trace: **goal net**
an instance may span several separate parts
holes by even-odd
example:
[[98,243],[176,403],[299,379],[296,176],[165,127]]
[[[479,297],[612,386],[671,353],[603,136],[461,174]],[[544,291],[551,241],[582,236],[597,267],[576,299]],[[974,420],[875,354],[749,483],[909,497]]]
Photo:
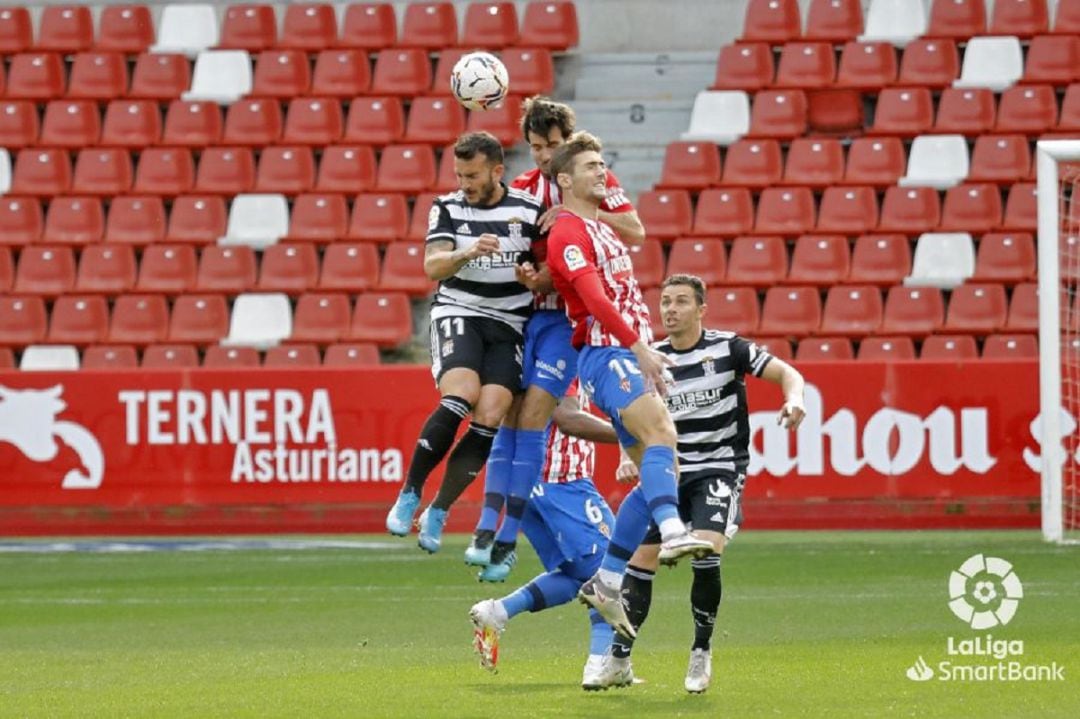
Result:
[[1040,404],[1042,428],[1042,529],[1045,539],[1054,542],[1080,542],[1080,445],[1077,441],[1077,428],[1080,415],[1080,308],[1077,297],[1080,280],[1080,139],[1043,141],[1037,143]]

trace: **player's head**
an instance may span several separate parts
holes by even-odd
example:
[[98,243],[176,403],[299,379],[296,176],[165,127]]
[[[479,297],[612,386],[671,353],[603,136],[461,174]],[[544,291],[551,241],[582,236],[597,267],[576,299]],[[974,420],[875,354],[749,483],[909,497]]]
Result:
[[602,145],[598,138],[586,132],[578,132],[573,135],[553,153],[551,161],[551,177],[560,188],[564,198],[572,197],[598,207],[607,198],[607,168],[601,155]]
[[521,126],[523,138],[528,142],[533,161],[545,176],[550,176],[550,163],[553,152],[573,134],[576,123],[574,111],[567,105],[542,96],[534,96],[523,101]]
[[706,285],[700,277],[687,274],[675,274],[666,278],[661,286],[660,310],[662,323],[669,335],[676,335],[685,333],[700,334],[705,307]]
[[474,132],[461,135],[454,146],[454,168],[459,188],[464,193],[467,203],[475,205],[491,205],[501,199],[501,183],[505,170],[503,148],[494,136],[486,132]]

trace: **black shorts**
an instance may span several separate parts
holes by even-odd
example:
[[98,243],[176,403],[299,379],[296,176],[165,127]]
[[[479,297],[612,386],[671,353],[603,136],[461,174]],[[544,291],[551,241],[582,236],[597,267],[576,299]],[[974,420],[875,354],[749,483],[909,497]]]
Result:
[[[741,497],[745,483],[745,475],[721,471],[714,475],[703,477],[680,484],[678,490],[680,519],[691,529],[711,531],[723,534],[730,540],[734,537],[742,523]],[[656,523],[651,523],[643,544],[660,544],[662,539]]]
[[449,317],[432,320],[430,328],[430,347],[432,362],[432,372],[437,384],[448,369],[465,368],[475,371],[479,375],[482,386],[493,384],[505,387],[515,394],[522,390],[523,349],[523,334],[504,322],[484,317]]

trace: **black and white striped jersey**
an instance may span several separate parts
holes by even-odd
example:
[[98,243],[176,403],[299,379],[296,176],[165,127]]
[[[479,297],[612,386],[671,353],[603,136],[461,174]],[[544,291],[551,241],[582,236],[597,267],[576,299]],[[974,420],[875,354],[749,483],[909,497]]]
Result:
[[719,469],[745,475],[749,457],[749,416],[745,385],[745,374],[760,376],[773,356],[752,342],[730,332],[706,329],[697,343],[687,350],[676,350],[667,339],[654,343],[653,347],[674,360],[676,366],[669,368],[674,378],[674,385],[670,387],[666,402],[675,424],[678,438],[677,447],[681,483],[716,474]]
[[431,317],[432,321],[448,317],[487,317],[507,323],[521,331],[531,312],[533,293],[515,280],[515,266],[525,259],[539,236],[537,220],[541,212],[540,202],[525,191],[509,188],[499,203],[486,207],[474,206],[467,203],[461,190],[435,199],[430,212],[427,242],[451,241],[456,248],[469,248],[482,234],[493,234],[499,238],[501,251],[497,255],[473,259],[452,276],[440,282],[432,302]]

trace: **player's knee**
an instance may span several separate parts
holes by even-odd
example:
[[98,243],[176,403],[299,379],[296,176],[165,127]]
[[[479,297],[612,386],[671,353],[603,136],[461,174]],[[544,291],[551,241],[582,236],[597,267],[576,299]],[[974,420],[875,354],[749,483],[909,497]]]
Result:
[[719,584],[721,580],[721,554],[713,553],[701,558],[696,558],[691,560],[691,565],[694,575],[694,579],[695,583],[701,582]]

